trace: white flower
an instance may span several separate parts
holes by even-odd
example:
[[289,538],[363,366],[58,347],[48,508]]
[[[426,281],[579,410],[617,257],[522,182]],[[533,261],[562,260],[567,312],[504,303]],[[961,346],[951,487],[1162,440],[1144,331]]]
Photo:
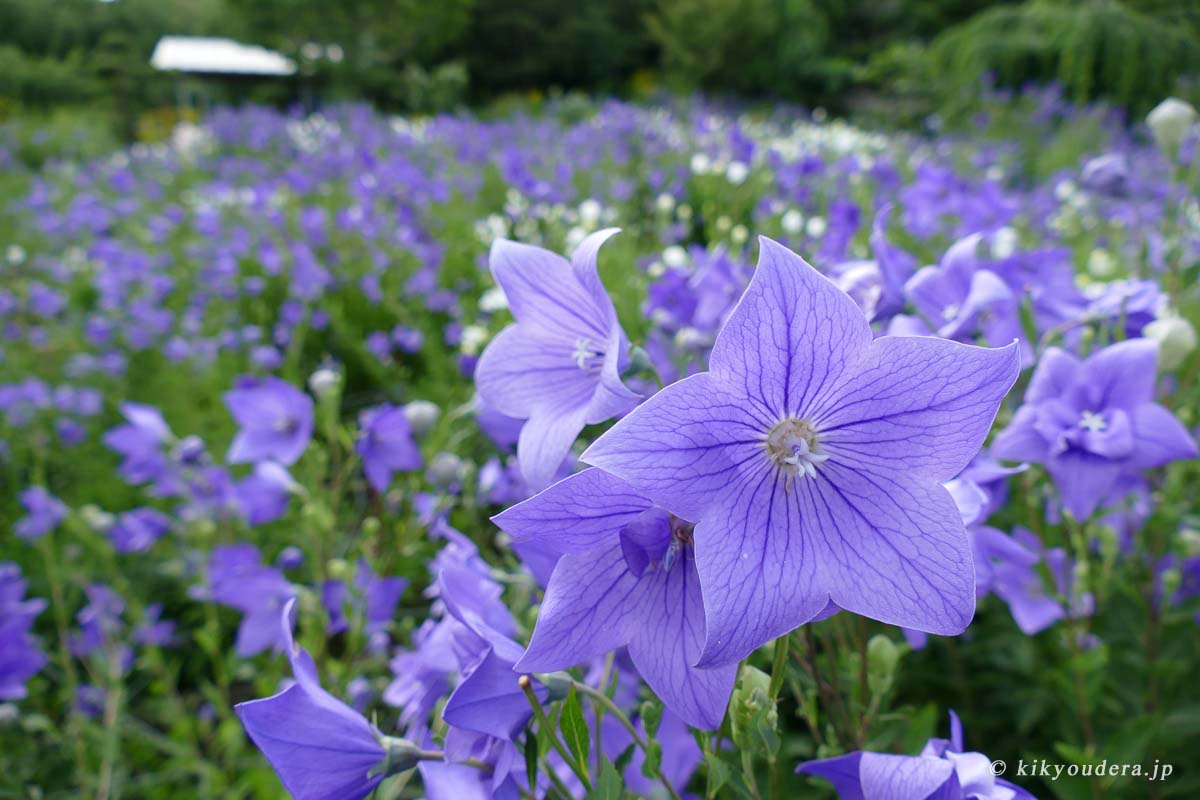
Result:
[[808,236],[815,239],[823,236],[827,229],[827,224],[825,219],[820,216],[814,216],[809,218],[806,224],[805,229]]
[[480,310],[489,313],[495,313],[508,307],[507,299],[503,291],[500,287],[496,286],[488,289],[480,296],[479,306]]
[[489,331],[485,327],[478,325],[468,325],[462,330],[461,345],[462,352],[468,355],[477,355],[488,341],[490,337]]
[[593,199],[587,199],[582,202],[579,207],[579,213],[582,223],[589,228],[595,228],[601,218],[603,211],[601,204]]
[[678,245],[673,245],[666,248],[662,254],[662,260],[665,265],[672,268],[680,268],[686,265],[688,261],[688,255],[685,249]]
[[726,170],[726,178],[731,184],[738,185],[744,182],[749,174],[749,168],[745,163],[738,161],[733,161],[728,166]]
[[675,203],[675,198],[670,194],[665,192],[658,195],[655,202],[657,210],[661,213],[666,214],[673,210]]
[[793,208],[785,212],[781,219],[781,226],[784,232],[793,235],[800,233],[804,225],[804,216],[799,210]]
[[708,156],[703,153],[696,153],[691,157],[690,164],[691,173],[699,175],[707,174],[711,167],[711,162]]
[[1092,249],[1089,255],[1086,267],[1088,273],[1093,277],[1100,279],[1108,278],[1114,275],[1116,270],[1116,261],[1108,251],[1100,248]]

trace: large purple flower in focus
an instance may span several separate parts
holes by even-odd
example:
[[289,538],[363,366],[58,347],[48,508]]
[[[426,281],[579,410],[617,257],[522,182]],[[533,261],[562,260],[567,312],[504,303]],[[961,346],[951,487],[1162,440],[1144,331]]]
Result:
[[991,769],[992,761],[980,752],[964,752],[962,726],[956,714],[951,711],[951,739],[929,739],[919,756],[908,756],[858,751],[834,758],[805,762],[796,771],[824,778],[834,785],[841,800],[1035,800],[1034,796],[1020,787],[996,776]]
[[30,632],[35,619],[46,607],[45,601],[40,599],[25,599],[26,583],[16,563],[0,563],[0,701],[18,700],[26,696],[25,682],[43,667],[47,660]]
[[629,344],[597,273],[598,248],[617,230],[608,228],[588,236],[575,251],[570,262],[548,250],[499,239],[491,249],[490,264],[493,275],[504,292],[516,322],[502,331],[484,350],[475,373],[477,389],[484,401],[501,413],[525,421],[518,443],[518,457],[526,482],[535,490],[548,486],[583,426],[612,418],[630,409],[637,397],[623,385],[620,374]]
[[928,337],[874,337],[855,302],[791,251],[764,237],[755,277],[715,343],[709,370],[666,387],[592,444],[583,459],[620,477],[676,517],[695,522],[694,549],[707,619],[707,636],[699,667],[730,663],[815,617],[829,604],[886,622],[933,633],[960,634],[974,612],[974,570],[961,515],[942,483],[955,477],[977,454],[1002,399],[1019,374],[1017,346],[990,350]]
[[291,663],[295,683],[272,697],[237,704],[235,710],[247,732],[272,765],[288,792],[298,800],[358,800],[370,794],[386,775],[378,769],[388,756],[377,732],[365,718],[321,687],[315,664],[309,654],[293,642],[291,616],[293,600],[281,611],[282,623],[279,635]]
[[237,387],[225,394],[226,405],[240,429],[230,447],[227,458],[230,463],[248,463],[271,460],[287,466],[296,462],[307,447],[312,436],[314,405],[311,397],[285,381],[272,376]]
[[995,440],[991,453],[998,458],[1042,463],[1058,487],[1064,507],[1078,519],[1087,519],[1104,500],[1111,498],[1120,479],[1142,470],[1197,456],[1196,442],[1169,410],[1154,402],[1157,344],[1150,339],[1131,339],[1108,347],[1083,360],[1057,347],[1047,350],[1034,373],[1022,407]]
[[623,481],[603,471],[591,469],[567,478],[495,518],[497,523],[517,541],[539,543],[562,555],[551,577],[529,648],[516,667],[521,672],[544,672],[572,667],[625,645],[638,671],[669,709],[695,728],[719,728],[736,676],[736,663],[707,670],[693,668],[704,644],[704,609],[692,546],[693,525],[663,511]]

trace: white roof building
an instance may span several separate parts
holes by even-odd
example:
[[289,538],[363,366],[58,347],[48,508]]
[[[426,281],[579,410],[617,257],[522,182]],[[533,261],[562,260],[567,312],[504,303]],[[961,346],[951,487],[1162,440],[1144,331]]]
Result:
[[157,42],[149,63],[157,69],[167,71],[274,76],[288,76],[296,73],[296,64],[280,53],[258,46],[242,44],[233,40],[224,38],[181,36],[164,36]]

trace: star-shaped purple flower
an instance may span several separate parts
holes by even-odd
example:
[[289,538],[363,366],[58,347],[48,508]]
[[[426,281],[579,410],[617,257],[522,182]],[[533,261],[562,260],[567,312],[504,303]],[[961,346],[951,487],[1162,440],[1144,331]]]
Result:
[[991,453],[998,458],[1043,463],[1059,490],[1064,507],[1078,519],[1087,519],[1104,500],[1112,498],[1121,477],[1197,455],[1197,445],[1187,431],[1168,409],[1154,402],[1157,344],[1150,339],[1133,339],[1111,345],[1083,360],[1061,349],[1051,348],[1044,354],[1035,371],[1024,400],[1009,426],[996,437]]
[[855,302],[791,251],[764,237],[755,277],[714,345],[709,370],[667,387],[620,421],[589,448],[583,459],[621,478],[676,517],[695,522],[694,549],[707,621],[707,638],[697,666],[728,664],[815,617],[830,601],[847,610],[893,624],[939,634],[960,634],[974,614],[973,562],[961,516],[942,483],[955,477],[977,454],[1002,399],[1019,374],[1018,348],[986,349],[928,337],[874,337]]
[[225,396],[226,405],[240,429],[230,447],[227,458],[230,463],[250,463],[269,460],[288,466],[297,461],[308,445],[312,435],[314,406],[312,399],[306,394],[285,381],[274,377],[270,377],[257,381],[253,381],[227,392]]
[[521,672],[543,672],[568,668],[627,644],[634,665],[666,706],[692,726],[707,729],[719,728],[736,676],[736,663],[705,670],[693,668],[704,643],[704,609],[692,546],[693,525],[666,512],[618,478],[595,468],[570,477],[496,517],[496,522],[517,541],[539,543],[561,554],[550,580],[529,648],[516,667]]
[[620,375],[629,344],[597,273],[598,248],[617,230],[608,228],[588,236],[575,251],[570,262],[548,250],[499,239],[491,249],[490,264],[493,276],[504,292],[516,323],[504,329],[484,350],[475,373],[477,389],[484,401],[502,414],[524,420],[518,444],[519,463],[527,483],[535,490],[548,486],[583,426],[607,420],[630,409],[637,397],[623,385]]

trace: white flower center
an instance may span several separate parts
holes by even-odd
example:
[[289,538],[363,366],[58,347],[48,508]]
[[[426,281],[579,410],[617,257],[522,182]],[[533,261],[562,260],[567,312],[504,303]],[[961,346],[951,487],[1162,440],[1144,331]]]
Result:
[[576,348],[572,357],[578,368],[586,372],[597,372],[602,368],[605,357],[605,351],[593,343],[590,339],[581,338],[576,341]]
[[817,467],[829,459],[829,455],[820,451],[818,434],[809,421],[795,418],[787,418],[774,425],[766,436],[764,443],[767,455],[772,464],[785,473],[789,484],[792,479],[799,477],[816,478]]
[[1084,429],[1093,432],[1104,432],[1107,428],[1107,423],[1102,414],[1085,410],[1080,417],[1079,426]]

